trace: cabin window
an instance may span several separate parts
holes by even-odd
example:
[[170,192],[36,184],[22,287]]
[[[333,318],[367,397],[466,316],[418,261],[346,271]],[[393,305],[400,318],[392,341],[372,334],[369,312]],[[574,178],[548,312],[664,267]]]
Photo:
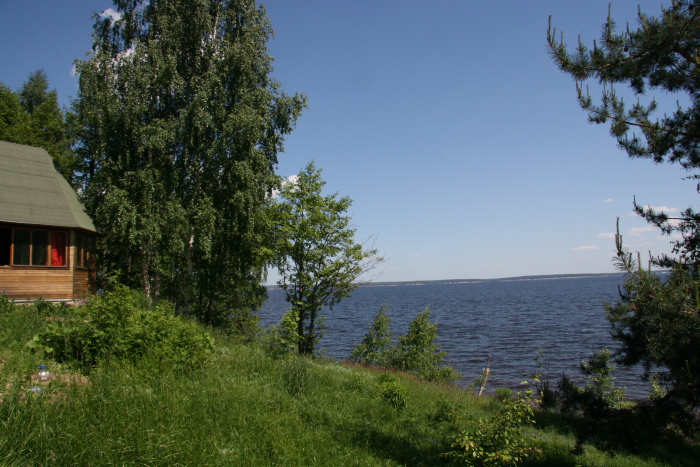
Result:
[[51,232],[51,246],[50,250],[51,254],[51,266],[66,266],[66,232]]
[[95,241],[94,237],[81,234],[77,234],[76,241],[76,267],[94,269],[94,259]]
[[14,250],[13,265],[31,265],[30,257],[31,247],[31,230],[15,229],[14,234]]
[[10,228],[0,228],[0,266],[9,266],[11,257],[12,233]]
[[22,265],[27,266],[66,266],[66,232],[57,232],[44,230],[14,229],[13,235],[14,245],[12,264],[18,266]]

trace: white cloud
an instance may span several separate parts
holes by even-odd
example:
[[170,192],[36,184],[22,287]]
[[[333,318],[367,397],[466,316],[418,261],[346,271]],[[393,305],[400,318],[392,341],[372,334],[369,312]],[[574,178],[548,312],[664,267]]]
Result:
[[573,248],[572,247],[572,251],[584,251],[597,250],[601,249],[597,246],[593,245],[590,245],[586,246],[581,246]]
[[295,185],[298,183],[298,175],[291,175],[285,179],[282,183],[284,185],[288,184]]
[[644,226],[646,227],[630,228],[627,232],[628,235],[638,237],[643,235],[644,233],[649,232],[655,230],[655,227],[649,226]]
[[604,200],[603,203],[610,203],[614,201],[613,198],[608,198]]
[[105,18],[109,17],[114,22],[121,20],[122,14],[115,10],[111,8],[107,8],[109,9],[104,10],[100,15],[101,18]]
[[[283,186],[285,186],[289,184],[294,185],[296,185],[298,181],[298,176],[296,175],[291,175],[285,179],[281,182]],[[272,191],[271,198],[274,199],[278,198],[280,194],[280,191],[276,189]]]
[[597,235],[598,238],[607,239],[615,239],[616,234],[613,232],[609,232],[605,233],[601,233]]
[[411,257],[413,258],[417,258],[428,257],[428,255],[424,254],[412,254]]
[[649,205],[644,208],[645,211],[653,210],[657,212],[671,213],[674,212],[680,212],[680,209],[674,207],[662,206],[651,206]]
[[671,235],[661,235],[657,236],[657,239],[662,240],[667,240],[671,241],[678,240],[683,240],[683,238],[682,234],[673,234]]

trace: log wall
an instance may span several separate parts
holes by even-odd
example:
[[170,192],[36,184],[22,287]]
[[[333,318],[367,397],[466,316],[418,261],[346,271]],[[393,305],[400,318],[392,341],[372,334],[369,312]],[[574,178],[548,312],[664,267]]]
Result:
[[12,268],[1,267],[0,272],[0,293],[5,293],[11,298],[21,300],[41,298],[46,299],[65,299],[73,297],[73,272],[67,268],[30,268],[24,269],[16,267]]
[[47,300],[70,300],[78,298],[83,298],[87,295],[95,292],[95,271],[81,268],[75,268],[76,260],[76,231],[70,231],[69,236],[68,267],[36,267],[26,266],[6,267],[0,266],[0,294],[6,294],[9,298],[17,300],[33,300],[39,298]]

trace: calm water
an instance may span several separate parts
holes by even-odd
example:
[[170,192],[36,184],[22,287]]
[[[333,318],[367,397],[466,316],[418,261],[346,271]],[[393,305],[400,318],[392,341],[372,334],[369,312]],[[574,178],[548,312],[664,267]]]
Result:
[[[411,319],[428,306],[432,311],[432,320],[439,323],[438,342],[448,353],[448,363],[463,373],[461,384],[467,384],[477,377],[491,354],[491,374],[489,385],[492,390],[496,387],[517,387],[524,375],[535,370],[534,358],[542,348],[549,357],[549,379],[553,385],[564,372],[580,383],[579,362],[604,346],[615,347],[602,303],[616,301],[618,297],[617,287],[622,283],[622,275],[612,275],[565,278],[548,278],[524,280],[504,280],[464,283],[361,287],[332,310],[326,310],[326,334],[318,348],[334,359],[346,359],[353,347],[362,340],[379,308],[384,304],[388,305],[395,337],[406,333]],[[276,324],[288,308],[282,291],[270,290],[268,303],[259,312],[262,325]],[[629,397],[646,396],[648,385],[639,379],[640,369],[630,370],[620,367],[615,372],[618,385],[627,387]]]

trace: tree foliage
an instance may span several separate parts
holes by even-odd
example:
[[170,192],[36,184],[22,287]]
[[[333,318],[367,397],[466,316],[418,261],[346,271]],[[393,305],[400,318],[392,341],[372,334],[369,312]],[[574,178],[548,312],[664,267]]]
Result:
[[192,370],[199,368],[212,357],[214,349],[214,339],[197,324],[174,315],[173,306],[165,302],[153,307],[144,306],[143,300],[139,300],[139,294],[118,283],[102,297],[94,296],[84,305],[70,309],[69,319],[50,323],[27,344],[31,349],[38,350],[60,362],[71,362],[88,372],[96,365],[113,359],[134,362],[144,359],[152,359],[165,365]]
[[87,207],[101,233],[101,248],[104,270],[118,272],[126,284],[139,287],[151,298],[165,297],[175,301],[179,310],[211,325],[249,325],[250,319],[231,320],[231,316],[243,316],[260,306],[266,294],[261,284],[265,276],[269,237],[263,214],[265,201],[277,181],[274,171],[284,138],[293,128],[306,102],[303,95],[287,96],[271,76],[272,60],[265,44],[273,33],[263,7],[253,0],[117,0],[115,16],[95,16],[92,55],[86,60],[77,62],[81,88],[74,106],[80,122],[80,181]]
[[370,328],[359,345],[354,347],[349,357],[349,360],[370,365],[386,366],[388,351],[392,348],[393,342],[391,328],[390,330],[391,319],[386,311],[388,307],[385,305],[380,308],[376,315]]
[[59,107],[57,91],[53,90],[49,91],[49,85],[48,78],[43,70],[37,70],[29,75],[28,79],[16,94],[0,82],[0,140],[44,148],[54,159],[65,178],[72,182],[76,159],[72,148],[73,140],[72,124],[73,116],[65,112]]
[[695,276],[679,265],[665,279],[645,268],[623,247],[621,237],[618,233],[618,265],[628,273],[621,299],[614,305],[606,305],[608,317],[613,327],[613,337],[622,343],[621,363],[631,366],[641,363],[645,370],[645,377],[652,379],[664,389],[651,402],[657,407],[656,416],[667,423],[672,422],[689,429],[692,423],[687,417],[700,407],[700,356],[697,350],[697,344],[700,340],[700,283]]
[[[690,177],[699,179],[700,155],[700,0],[674,1],[658,18],[638,12],[638,28],[618,31],[610,14],[604,26],[600,44],[594,42],[591,49],[580,41],[574,53],[568,52],[562,36],[559,40],[550,24],[548,38],[551,53],[559,68],[576,80],[579,102],[593,123],[609,123],[611,133],[631,158],[649,158],[658,163],[676,163],[691,173]],[[677,257],[662,256],[653,259],[652,264],[674,268],[674,272],[666,279],[643,269],[624,248],[618,230],[617,243],[618,263],[627,274],[621,301],[608,307],[608,318],[613,327],[613,336],[622,344],[619,359],[625,365],[644,364],[648,376],[656,372],[669,389],[665,396],[652,400],[661,422],[691,420],[700,402],[700,362],[697,351],[697,342],[700,337],[698,264],[700,260],[700,214],[688,207],[678,219],[642,206],[635,201],[635,211],[667,234],[680,233],[683,238],[675,241],[673,250]],[[658,92],[676,94],[682,99],[673,113],[657,117],[658,103],[653,99],[644,105],[641,99]],[[586,80],[596,80],[604,86],[601,99],[597,104],[583,86]],[[640,99],[630,107],[616,91],[618,85],[624,86]]]
[[398,342],[393,341],[390,326],[391,321],[384,306],[378,311],[370,328],[360,344],[354,347],[350,355],[349,360],[360,363],[394,369],[419,376],[429,381],[450,383],[457,380],[462,376],[459,372],[443,363],[448,352],[440,350],[440,346],[436,342],[438,335],[438,324],[430,322],[431,310],[427,308],[418,314],[410,324],[406,334],[398,337]]
[[[580,41],[573,54],[568,51],[563,38],[557,39],[556,29],[549,27],[548,40],[552,57],[561,70],[573,77],[576,82],[579,104],[589,115],[589,121],[600,124],[609,123],[611,134],[631,158],[651,158],[656,163],[676,163],[692,173],[691,178],[698,178],[697,170],[700,166],[700,57],[697,52],[700,45],[700,1],[696,0],[675,1],[657,17],[638,12],[638,28],[619,31],[610,13],[604,26],[600,43],[594,41],[592,49]],[[635,209],[637,213],[669,235],[676,232],[682,234],[683,239],[674,241],[674,251],[686,265],[696,267],[700,261],[700,215],[690,208],[684,211],[679,219],[638,204],[635,199]],[[640,99],[653,93],[677,94],[680,102],[672,113],[657,117],[658,103],[653,97],[647,104]],[[583,85],[590,80],[595,80],[604,85],[601,98],[597,104]],[[623,86],[632,91],[640,100],[630,106],[617,92],[615,86]],[[678,260],[664,255],[654,260],[656,264],[669,268]]]
[[322,190],[326,182],[321,179],[321,171],[311,162],[292,180],[283,183],[277,199],[270,207],[270,215],[276,236],[274,265],[278,268],[281,277],[278,283],[285,291],[286,297],[296,314],[299,353],[311,355],[320,336],[319,329],[322,324],[320,313],[324,307],[333,307],[359,286],[357,279],[384,259],[377,257],[377,251],[355,242],[355,229],[350,226],[350,217],[345,214],[353,201],[348,197],[339,198],[336,194],[322,196]]
[[396,348],[391,351],[389,361],[390,366],[404,372],[413,373],[430,381],[451,382],[457,380],[461,375],[451,367],[442,365],[448,352],[439,350],[439,346],[436,342],[438,331],[438,324],[430,322],[431,309],[427,308],[420,312],[410,324],[408,331],[404,336],[400,336]]

